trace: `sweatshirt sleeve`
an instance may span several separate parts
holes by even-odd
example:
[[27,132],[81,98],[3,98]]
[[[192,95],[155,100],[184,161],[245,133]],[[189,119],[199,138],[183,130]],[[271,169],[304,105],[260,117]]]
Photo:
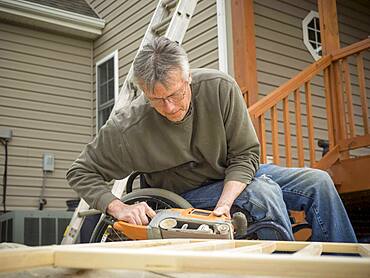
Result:
[[82,198],[92,207],[104,212],[106,211],[108,205],[112,200],[117,199],[111,192],[106,183],[114,179],[122,179],[128,176],[132,171],[129,156],[121,134],[113,119],[109,119],[104,127],[102,127],[94,140],[86,146],[67,172],[66,177],[70,185],[78,194]]
[[253,125],[251,120],[245,103],[238,85],[234,80],[223,80],[220,85],[223,108],[222,106],[227,145],[227,167],[225,171],[225,182],[230,181],[237,181],[242,182],[248,185],[250,183],[259,167],[260,145]]

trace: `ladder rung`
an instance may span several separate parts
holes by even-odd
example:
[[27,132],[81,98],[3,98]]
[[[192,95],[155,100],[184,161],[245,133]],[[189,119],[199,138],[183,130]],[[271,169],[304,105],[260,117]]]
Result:
[[81,211],[83,212],[78,212],[78,216],[81,217],[90,216],[99,214],[103,213],[101,211],[94,209],[89,209],[91,210]]
[[166,25],[171,21],[172,17],[173,16],[170,16],[166,18],[161,22],[157,24],[152,27],[152,32],[156,33],[160,33],[160,32],[164,31],[165,27],[165,25]]

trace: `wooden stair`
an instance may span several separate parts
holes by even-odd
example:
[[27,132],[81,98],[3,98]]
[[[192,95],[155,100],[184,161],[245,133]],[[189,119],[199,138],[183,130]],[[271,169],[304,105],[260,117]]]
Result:
[[339,160],[327,170],[331,175],[339,193],[357,192],[359,191],[370,190],[370,155],[362,156],[361,157]]

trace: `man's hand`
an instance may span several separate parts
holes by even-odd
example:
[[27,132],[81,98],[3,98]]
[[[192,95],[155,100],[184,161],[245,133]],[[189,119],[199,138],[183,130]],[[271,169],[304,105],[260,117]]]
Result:
[[149,223],[147,215],[152,218],[156,215],[155,211],[148,206],[146,202],[141,202],[136,204],[130,205],[124,204],[121,200],[116,199],[109,204],[106,212],[118,220],[122,220],[129,223],[139,225],[146,225]]
[[213,212],[214,215],[219,216],[224,215],[230,218],[231,218],[230,211],[231,207],[233,204],[235,200],[239,195],[245,188],[246,184],[243,183],[238,181],[229,181],[224,184],[224,186],[223,191]]
[[224,215],[229,218],[231,218],[230,211],[230,206],[226,204],[218,206],[213,210],[213,214],[216,216],[220,216]]

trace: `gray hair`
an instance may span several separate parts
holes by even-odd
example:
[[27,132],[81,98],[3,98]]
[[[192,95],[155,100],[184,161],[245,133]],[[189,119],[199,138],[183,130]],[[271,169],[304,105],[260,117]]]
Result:
[[165,37],[156,37],[148,44],[144,46],[135,59],[133,66],[133,80],[140,89],[144,87],[152,92],[156,83],[159,82],[166,87],[170,84],[169,74],[175,70],[182,70],[184,80],[187,81],[189,77],[189,64],[187,55],[185,51],[181,46]]

